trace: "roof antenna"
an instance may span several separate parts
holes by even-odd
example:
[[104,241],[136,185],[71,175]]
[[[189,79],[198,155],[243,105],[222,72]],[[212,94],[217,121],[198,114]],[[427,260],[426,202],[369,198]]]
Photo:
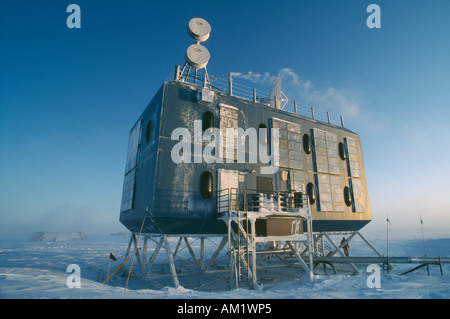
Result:
[[[196,42],[196,43],[189,46],[186,52],[185,57],[186,61],[180,73],[176,77],[177,80],[186,81],[189,75],[192,67],[194,70],[194,84],[196,84],[197,78],[202,79],[197,76],[197,71],[204,68],[205,75],[203,79],[205,87],[206,83],[210,84],[209,77],[207,73],[206,66],[210,58],[210,54],[206,47],[205,47],[199,43],[208,40],[211,31],[211,27],[207,21],[201,18],[194,18],[189,21],[187,32]],[[187,65],[189,66],[185,75],[184,73]]]
[[271,102],[269,103],[278,109],[284,109],[285,106],[289,100],[286,95],[282,92],[281,87],[281,77],[279,73],[277,77],[278,78],[276,78],[271,90],[267,99],[267,100]]

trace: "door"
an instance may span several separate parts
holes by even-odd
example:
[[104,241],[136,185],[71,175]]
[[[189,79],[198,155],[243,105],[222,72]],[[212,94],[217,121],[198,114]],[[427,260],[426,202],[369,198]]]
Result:
[[219,212],[224,212],[238,209],[238,200],[239,178],[239,172],[235,170],[231,170],[219,169],[218,174],[218,189],[219,193],[218,204],[219,202],[218,209]]

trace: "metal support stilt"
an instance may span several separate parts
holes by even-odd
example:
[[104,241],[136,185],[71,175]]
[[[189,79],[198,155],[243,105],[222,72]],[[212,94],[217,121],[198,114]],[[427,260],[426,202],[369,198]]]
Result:
[[[335,252],[338,252],[343,258],[347,258],[344,253],[332,240],[327,233],[324,233],[325,236],[328,240],[333,246],[335,249],[335,250],[332,254],[333,256]],[[350,263],[350,264],[357,274],[358,272],[359,274],[359,269],[352,263]],[[347,243],[348,241],[344,242]]]
[[355,232],[358,234],[361,239],[363,239],[363,241],[376,253],[379,257],[383,257],[382,256],[370,243],[365,237],[363,237],[359,231]]
[[224,236],[221,241],[216,251],[213,255],[208,263],[202,270],[202,272],[206,272],[215,260],[219,255],[222,250],[225,246],[227,244],[228,238],[227,236]]
[[171,273],[174,286],[177,288],[179,287],[179,283],[177,275],[174,261],[173,256],[170,249],[170,245],[168,240],[166,236],[164,234],[163,236],[164,244],[169,262],[169,268]]
[[163,238],[161,237],[150,259],[148,264],[146,265],[143,273],[142,274],[143,277],[147,276],[150,270],[152,265],[156,258],[163,244]]
[[201,265],[197,259],[193,250],[189,242],[187,237],[184,237],[184,240],[190,254],[193,259],[199,268],[202,269],[202,267]]
[[299,262],[302,267],[307,274],[309,274],[310,279],[311,283],[313,281],[313,277],[312,266],[311,264],[312,258],[309,258],[310,266],[309,268],[308,266],[296,249],[294,247],[291,242],[288,242],[288,244],[294,254],[294,255]]

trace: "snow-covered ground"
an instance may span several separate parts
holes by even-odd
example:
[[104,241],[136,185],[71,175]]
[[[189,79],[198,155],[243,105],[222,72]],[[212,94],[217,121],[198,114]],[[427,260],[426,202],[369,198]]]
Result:
[[[47,242],[34,242],[27,240],[12,242],[0,241],[0,298],[17,298],[21,299],[40,298],[134,298],[245,299],[300,299],[349,298],[353,299],[380,298],[421,298],[444,299],[450,298],[450,264],[443,264],[443,276],[438,266],[431,264],[429,277],[425,268],[403,276],[398,274],[417,265],[407,264],[394,264],[389,274],[381,271],[380,288],[368,288],[367,279],[372,273],[366,272],[367,265],[359,265],[360,273],[356,275],[346,271],[333,275],[316,275],[312,284],[300,276],[302,270],[298,266],[280,266],[258,270],[260,289],[241,288],[229,290],[228,285],[229,272],[226,268],[227,260],[224,252],[207,274],[191,274],[197,266],[193,263],[186,262],[177,266],[181,286],[175,289],[169,276],[158,278],[143,279],[138,276],[138,266],[136,257],[126,290],[127,275],[130,268],[131,260],[112,277],[108,285],[101,283],[107,278],[108,264],[110,274],[124,259],[129,238],[121,235],[87,236],[84,240]],[[423,240],[393,240],[389,245],[389,256],[423,256]],[[450,239],[434,239],[426,241],[427,256],[450,257]],[[67,267],[72,264],[79,265],[81,274],[81,288],[68,288],[67,279],[72,273],[67,271]],[[374,256],[373,252],[360,240],[355,240],[350,243],[350,255]],[[168,274],[165,252],[161,251],[152,271]],[[217,240],[205,240],[206,258],[210,257],[216,248]],[[371,242],[383,255],[386,251],[386,241],[380,240]],[[189,251],[185,248],[177,255],[187,261],[191,261]],[[198,256],[200,240],[191,243]],[[173,250],[177,244],[176,238],[169,239]],[[110,253],[114,254],[118,261],[109,260]],[[273,263],[278,262],[278,258],[272,258]],[[148,257],[150,256],[154,245],[149,250]]]

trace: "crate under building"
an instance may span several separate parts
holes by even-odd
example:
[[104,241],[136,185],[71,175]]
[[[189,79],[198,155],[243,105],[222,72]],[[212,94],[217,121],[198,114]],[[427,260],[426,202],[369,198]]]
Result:
[[[302,207],[306,198],[311,212],[313,232],[355,231],[360,229],[372,220],[360,136],[342,125],[336,125],[284,109],[276,96],[245,98],[232,93],[233,82],[230,75],[227,89],[221,89],[210,81],[205,65],[197,65],[186,56],[188,65],[177,67],[173,81],[165,81],[130,130],[120,214],[120,220],[130,231],[157,234],[227,234],[227,226],[222,217],[225,210],[244,210],[263,211],[266,204]],[[203,134],[212,128],[224,133],[227,128],[257,129],[257,148],[266,147],[268,156],[274,153],[274,147],[278,148],[278,161],[277,170],[273,172],[263,171],[269,164],[249,160],[254,156],[254,142],[249,135],[245,137],[245,147],[239,149],[237,141],[227,142],[225,137],[214,151],[215,161],[209,161],[203,156],[206,148],[211,146],[211,141],[195,138],[199,128]],[[234,190],[236,201],[225,208],[217,204],[223,190]],[[267,225],[263,225],[261,232],[275,232],[287,226],[281,221],[269,221]],[[184,155],[186,160],[177,164],[173,159],[173,152],[180,151],[180,144]],[[234,145],[233,156],[226,159],[225,145]],[[173,135],[180,128],[191,139]],[[278,130],[278,144],[274,145],[273,128]],[[245,161],[238,160],[239,150],[244,150]],[[192,67],[196,70],[194,74],[182,71]],[[259,132],[268,132],[263,137]],[[251,203],[260,203],[252,208]]]

